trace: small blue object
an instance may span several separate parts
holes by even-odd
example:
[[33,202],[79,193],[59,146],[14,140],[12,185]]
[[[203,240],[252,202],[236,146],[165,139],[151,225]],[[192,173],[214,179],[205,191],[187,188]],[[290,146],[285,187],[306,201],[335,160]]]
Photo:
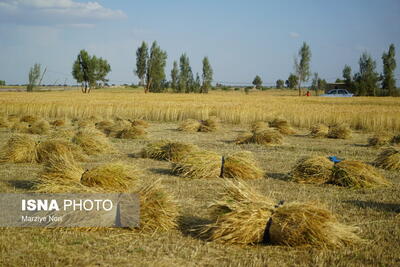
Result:
[[328,159],[336,164],[337,163],[341,162],[343,160],[341,159],[340,159],[335,156],[329,156]]

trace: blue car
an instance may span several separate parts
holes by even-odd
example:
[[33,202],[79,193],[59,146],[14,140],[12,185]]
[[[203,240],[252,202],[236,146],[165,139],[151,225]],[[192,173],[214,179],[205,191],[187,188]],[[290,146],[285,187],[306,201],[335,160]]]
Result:
[[320,96],[327,97],[352,97],[353,95],[353,94],[349,92],[345,89],[331,89],[333,90],[329,90],[326,94],[324,94]]

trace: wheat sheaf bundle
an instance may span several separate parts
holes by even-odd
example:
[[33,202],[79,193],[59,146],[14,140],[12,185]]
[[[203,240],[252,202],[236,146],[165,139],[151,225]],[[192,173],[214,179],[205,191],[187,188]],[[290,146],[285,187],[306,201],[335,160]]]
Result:
[[354,161],[344,160],[334,165],[331,177],[328,182],[329,183],[345,187],[362,188],[386,186],[392,184],[384,177],[372,166],[359,161]]
[[307,157],[300,159],[292,170],[289,175],[293,181],[300,183],[321,184],[326,183],[330,178],[332,174],[332,170],[334,163],[326,157],[320,156],[314,156],[312,157]]
[[21,133],[28,133],[29,127],[31,127],[30,123],[17,121],[11,125],[11,130],[12,132]]
[[145,137],[147,134],[147,133],[143,128],[135,126],[131,126],[123,129],[117,133],[116,137],[122,139],[136,139]]
[[381,168],[389,170],[400,170],[400,150],[393,147],[391,147],[381,152],[374,162],[374,165]]
[[267,123],[263,121],[255,121],[257,122],[253,122],[250,126],[250,131],[252,132],[256,132],[258,131],[267,129],[269,127]]
[[314,138],[322,138],[327,137],[329,131],[329,127],[327,125],[323,124],[319,123],[321,124],[316,124],[312,126],[311,125],[310,132],[310,136]]
[[33,138],[31,136],[23,134],[18,134],[13,136],[7,141],[6,145],[2,148],[1,155],[1,162],[25,163],[35,163],[38,157],[37,152],[37,147],[39,143]]
[[400,134],[394,136],[393,137],[390,142],[391,144],[396,146],[400,145]]
[[20,122],[25,122],[31,124],[32,124],[40,119],[36,116],[30,115],[26,115],[20,118]]
[[270,127],[275,128],[282,134],[287,135],[295,134],[296,132],[291,126],[287,120],[281,119],[275,119],[271,121],[270,120],[269,125]]
[[50,124],[51,125],[55,127],[59,127],[67,125],[66,124],[66,120],[64,119],[58,119],[51,121]]
[[39,120],[35,122],[27,129],[27,132],[31,134],[44,135],[49,133],[50,129],[50,125],[47,121],[43,120]]
[[198,120],[189,119],[182,122],[178,128],[179,131],[192,132],[213,132],[219,129],[220,125],[220,123],[219,119],[213,116],[212,115],[209,119],[197,121]]
[[242,151],[230,154],[225,157],[223,157],[213,152],[200,150],[188,154],[180,159],[173,162],[173,166],[172,173],[179,176],[189,178],[198,178],[202,179],[207,178],[215,178],[219,177],[224,178],[253,179],[263,178],[264,174],[264,171],[258,167],[258,164],[251,152],[247,151]]
[[131,124],[133,126],[137,126],[145,128],[148,128],[150,126],[148,122],[144,120],[140,119],[134,119],[132,120],[128,120]]
[[37,161],[40,163],[49,161],[53,157],[57,157],[61,155],[71,153],[74,159],[78,161],[83,161],[87,160],[87,158],[79,146],[68,141],[64,139],[52,139],[41,142],[37,145]]
[[163,160],[175,162],[180,160],[185,157],[189,154],[195,151],[197,151],[200,149],[196,145],[180,142],[176,142],[165,140],[154,142],[148,144],[141,152],[141,156],[146,158],[150,158],[159,160]]
[[10,123],[7,117],[5,116],[0,116],[0,128],[6,128],[10,127]]
[[254,156],[251,152],[247,151],[239,151],[241,152],[236,152],[224,157],[224,160],[221,172],[221,177],[228,178],[253,179],[258,179],[264,177],[265,173],[258,165],[256,160]]
[[94,155],[104,153],[115,152],[111,144],[103,133],[93,128],[84,128],[79,130],[72,139],[72,142],[80,146],[86,154],[90,155]]
[[392,136],[392,135],[386,132],[379,132],[381,133],[377,133],[372,136],[368,138],[368,145],[371,146],[382,146],[387,145],[390,143]]
[[351,138],[352,134],[352,132],[350,128],[347,124],[338,124],[330,127],[329,130],[327,137],[329,138],[338,139],[347,139]]
[[[218,201],[214,202],[211,206],[215,222],[205,226],[202,234],[208,237],[209,240],[227,244],[240,244],[244,245],[263,244],[272,244],[290,246],[313,246],[321,248],[330,248],[341,247],[361,241],[355,233],[357,228],[345,225],[339,222],[334,214],[327,209],[322,207],[317,203],[297,203],[299,202],[273,204],[277,202],[256,192],[251,188],[242,182],[236,181],[224,180],[223,192]],[[219,214],[214,212],[216,208]]]
[[267,146],[273,146],[282,144],[283,140],[283,136],[277,131],[272,129],[262,129],[258,131],[256,131],[252,133],[245,133],[238,136],[235,141],[236,144],[243,144],[252,143],[259,144]]

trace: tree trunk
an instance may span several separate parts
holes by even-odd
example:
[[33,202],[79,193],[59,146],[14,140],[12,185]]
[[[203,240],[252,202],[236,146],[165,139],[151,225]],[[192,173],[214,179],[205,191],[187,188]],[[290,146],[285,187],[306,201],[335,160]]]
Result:
[[301,87],[301,83],[299,80],[298,93],[299,91],[299,96],[302,96]]

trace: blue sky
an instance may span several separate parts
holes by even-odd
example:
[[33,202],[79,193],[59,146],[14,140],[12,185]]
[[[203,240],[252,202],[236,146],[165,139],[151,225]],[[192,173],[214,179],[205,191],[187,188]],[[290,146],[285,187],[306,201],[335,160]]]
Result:
[[293,70],[293,59],[304,40],[310,45],[312,52],[311,69],[330,82],[340,77],[344,64],[351,65],[353,72],[358,71],[358,60],[362,52],[367,51],[377,62],[377,71],[382,72],[381,55],[393,42],[398,50],[396,57],[399,66],[395,77],[400,80],[400,0],[353,0],[319,1],[315,0],[245,1],[212,0],[194,1],[159,1],[110,0],[106,1],[50,0],[0,0],[0,78],[9,84],[26,82],[30,66],[37,62],[49,68],[44,80],[46,84],[75,82],[70,74],[73,62],[80,49],[85,49],[108,60],[112,68],[109,78],[111,83],[125,83],[138,82],[133,73],[135,65],[135,51],[143,40],[149,42],[156,40],[168,54],[166,73],[169,79],[173,60],[178,60],[182,53],[187,52],[194,72],[201,72],[201,59],[208,55],[214,70],[214,80],[232,83],[250,83],[256,74],[260,75],[266,84],[273,83],[278,79],[286,79]]

